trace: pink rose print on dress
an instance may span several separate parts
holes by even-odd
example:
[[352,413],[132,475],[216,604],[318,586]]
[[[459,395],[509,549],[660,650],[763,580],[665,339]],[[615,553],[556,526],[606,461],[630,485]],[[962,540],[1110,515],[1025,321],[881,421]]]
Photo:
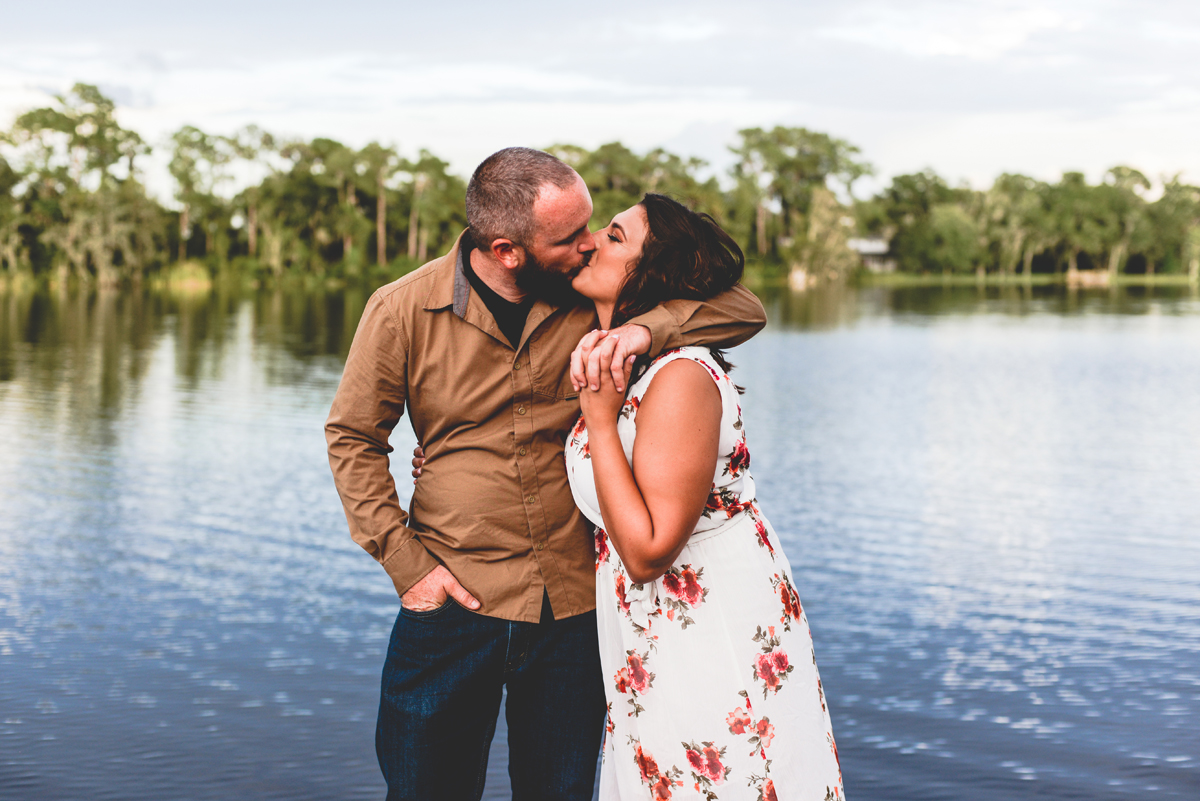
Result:
[[[751,774],[748,784],[756,788],[759,793],[756,801],[778,801],[773,781],[769,776],[769,769],[764,776],[760,776]],[[829,801],[827,796],[825,801]]]
[[684,564],[680,568],[672,567],[663,577],[663,585],[668,594],[675,598],[692,606],[696,606],[701,603],[707,591],[702,588],[698,580],[703,574],[703,568],[696,572],[690,564]]
[[585,458],[590,458],[590,450],[589,443],[582,441],[586,432],[586,425],[584,417],[581,415],[578,419],[572,431],[568,441],[568,446],[573,447],[579,447],[582,442],[581,455]]
[[710,518],[716,513],[722,513],[727,517],[731,518],[746,509],[754,509],[751,501],[741,502],[738,495],[726,488],[719,489],[714,486],[710,493],[702,512],[703,516]]
[[640,405],[640,399],[636,396],[628,399],[622,407],[620,411],[620,417],[628,419],[632,416],[635,417]]
[[[747,709],[736,708],[728,714],[726,719],[731,733],[736,735],[749,734],[749,743],[752,747],[749,757],[759,755],[766,761],[765,750],[770,744],[774,737],[774,726],[770,722],[768,717],[764,717],[757,722],[753,721],[748,694],[745,690],[738,693],[746,698]],[[766,765],[768,772],[770,763]]]
[[626,596],[626,586],[625,575],[621,572],[617,572],[615,579],[615,590],[620,610],[628,615],[630,611],[630,604]]
[[645,664],[648,658],[648,654],[640,655],[633,651],[629,651],[627,661],[631,686],[639,693],[644,693],[651,685],[655,675],[646,670]]
[[775,633],[775,629],[771,625],[765,633],[759,626],[752,641],[761,643],[762,652],[756,655],[753,665],[754,677],[763,683],[763,698],[767,697],[769,692],[778,693],[782,683],[795,668],[790,664],[787,654],[781,647],[781,640]]
[[671,787],[676,784],[682,787],[682,781],[672,782],[668,776],[660,775],[655,783],[651,786],[652,798],[656,801],[664,801],[672,797]]
[[749,468],[750,464],[750,454],[745,442],[744,437],[735,444],[734,449],[723,471],[723,475],[728,475],[735,477]]
[[754,669],[755,677],[764,683],[764,697],[766,697],[766,690],[769,689],[777,692],[781,684],[781,680],[776,674],[769,654],[760,654],[756,656]]
[[639,654],[631,649],[627,654],[627,666],[618,670],[614,677],[614,686],[618,693],[631,695],[628,701],[632,708],[628,715],[637,716],[646,709],[638,702],[639,697],[652,687],[656,675],[646,669],[649,658],[649,650],[644,654]]
[[[827,733],[827,739],[838,767],[838,787],[833,789],[835,793],[834,797],[840,797],[835,794],[842,790],[844,786],[842,776],[842,772],[836,742],[831,731]],[[830,793],[827,787],[827,795]]]
[[642,781],[648,784],[659,776],[659,770],[656,762],[652,756],[645,753],[640,743],[636,747],[635,760],[640,772]]
[[760,547],[767,547],[773,560],[775,557],[775,553],[773,547],[770,542],[767,530],[763,521],[759,519],[755,519],[755,525]]
[[672,788],[684,784],[679,779],[683,772],[677,767],[673,766],[666,774],[662,774],[654,758],[644,751],[640,743],[630,737],[630,743],[636,743],[635,758],[642,782],[651,788],[651,797],[657,801],[664,801],[672,797]]
[[[703,365],[708,371],[715,381],[720,382],[723,376],[721,375],[705,362],[697,360],[697,362]],[[725,380],[729,380],[728,376],[724,376]]]
[[783,615],[780,622],[784,624],[786,631],[790,631],[790,622],[801,618],[803,611],[799,597],[790,580],[786,575],[775,574],[772,582],[779,593],[783,608]]
[[595,568],[598,572],[601,565],[607,562],[609,555],[608,538],[606,533],[603,529],[597,528],[595,534],[594,540],[595,562]]
[[728,714],[726,721],[732,734],[739,735],[746,733],[748,728],[752,727],[752,720],[749,712],[738,707]]
[[715,488],[711,491],[706,501],[705,507],[702,511],[702,515],[706,517],[711,517],[714,512],[721,512],[725,510],[725,506],[723,505],[721,496]]
[[696,571],[690,563],[678,567],[673,566],[662,576],[661,583],[664,593],[661,603],[667,608],[666,614],[667,620],[674,621],[678,618],[683,630],[695,622],[687,613],[701,604],[707,596],[709,590],[701,586],[700,582],[703,576],[703,567]]
[[706,741],[701,743],[682,743],[697,791],[703,793],[704,797],[711,801],[718,798],[711,788],[723,784],[732,769],[723,764],[726,748],[717,749],[713,742]]
[[768,718],[764,717],[756,723],[754,728],[755,736],[751,738],[751,743],[757,746],[760,751],[766,749],[770,744],[774,737],[774,726],[770,723]]

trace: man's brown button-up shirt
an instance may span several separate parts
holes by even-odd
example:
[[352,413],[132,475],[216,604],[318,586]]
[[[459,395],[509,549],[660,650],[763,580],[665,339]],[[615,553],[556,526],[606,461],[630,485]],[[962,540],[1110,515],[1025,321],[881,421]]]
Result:
[[[517,621],[539,621],[544,591],[558,619],[583,613],[595,608],[592,536],[571,495],[564,465],[564,443],[579,414],[578,394],[571,386],[568,358],[581,337],[598,325],[591,306],[557,308],[539,300],[531,308],[518,346],[514,350],[477,294],[471,292],[460,258],[461,236],[451,253],[376,291],[364,309],[326,426],[330,463],[353,539],[381,563],[401,595],[440,563],[481,603],[481,614]],[[672,301],[634,320],[651,331],[653,354],[686,344],[740,344],[763,327],[766,315],[754,295],[740,286],[708,302]],[[407,513],[400,506],[388,465],[389,437],[406,407],[427,459]]]

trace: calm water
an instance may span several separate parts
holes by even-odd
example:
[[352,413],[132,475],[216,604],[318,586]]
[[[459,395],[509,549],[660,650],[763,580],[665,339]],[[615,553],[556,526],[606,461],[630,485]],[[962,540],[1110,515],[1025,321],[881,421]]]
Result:
[[[1186,291],[1076,294],[1047,290],[870,290],[767,298],[773,327],[731,355],[748,390],[744,403],[760,498],[784,540],[815,635],[850,800],[1200,798],[1200,299]],[[398,602],[381,568],[350,542],[325,461],[322,425],[364,297],[361,293],[220,296],[0,294],[0,799],[346,799],[383,797],[372,746],[378,675]],[[503,730],[490,767],[489,798],[505,798]]]

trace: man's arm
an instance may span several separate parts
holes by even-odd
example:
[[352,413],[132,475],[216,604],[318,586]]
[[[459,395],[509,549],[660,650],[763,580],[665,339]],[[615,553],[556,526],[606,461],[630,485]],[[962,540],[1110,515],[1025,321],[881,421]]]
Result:
[[667,350],[690,345],[702,345],[726,348],[742,344],[763,329],[766,323],[765,309],[755,294],[739,283],[729,290],[706,301],[682,300],[669,300],[647,313],[627,321],[631,325],[641,325],[650,332],[651,342],[646,355],[653,359]]
[[632,319],[622,327],[611,332],[591,332],[581,340],[571,359],[571,377],[576,389],[590,385],[593,390],[598,389],[600,370],[610,371],[617,388],[623,392],[623,364],[630,356],[647,354],[653,359],[666,350],[689,345],[706,345],[724,348],[738,345],[748,340],[766,326],[765,310],[755,294],[740,284],[707,301],[683,300],[669,300],[649,312]]
[[448,593],[468,607],[477,608],[476,602],[422,545],[415,532],[406,525],[409,517],[398,501],[395,485],[388,467],[389,437],[402,415],[407,395],[407,344],[400,325],[377,293],[368,303],[360,321],[325,428],[331,468],[353,539],[383,565],[407,607],[419,609],[440,604]]

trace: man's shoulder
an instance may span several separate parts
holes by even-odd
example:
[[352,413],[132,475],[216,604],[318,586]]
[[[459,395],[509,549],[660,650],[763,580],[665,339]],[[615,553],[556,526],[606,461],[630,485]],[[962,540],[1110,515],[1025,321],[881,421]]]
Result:
[[377,301],[387,307],[395,314],[410,313],[422,309],[436,287],[445,261],[444,257],[429,262],[413,271],[377,289],[374,294]]
[[441,259],[435,259],[389,284],[385,284],[374,292],[380,301],[388,304],[414,302],[419,304],[425,302],[425,298],[433,287],[433,282],[437,279],[438,264]]

